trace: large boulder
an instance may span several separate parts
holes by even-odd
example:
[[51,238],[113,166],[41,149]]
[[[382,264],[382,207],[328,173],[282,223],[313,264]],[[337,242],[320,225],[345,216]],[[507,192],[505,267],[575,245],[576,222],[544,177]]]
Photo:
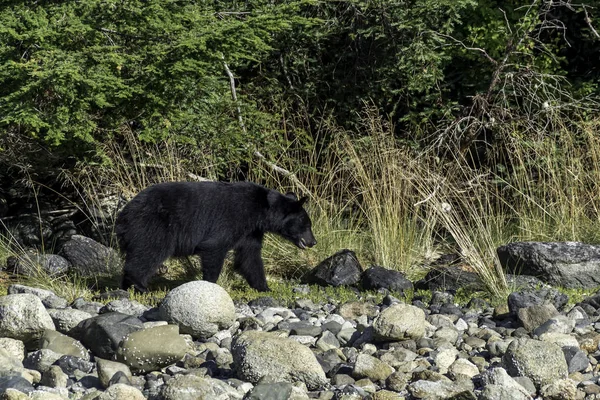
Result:
[[322,368],[312,351],[307,347],[291,339],[279,337],[277,334],[257,331],[247,331],[234,338],[232,345],[232,353],[235,367],[240,379],[256,383],[266,376],[274,382],[282,381],[291,383],[302,382],[311,390],[315,390],[325,385],[328,381]]
[[405,290],[413,290],[413,285],[411,281],[406,278],[404,274],[398,271],[392,270],[379,266],[371,266],[362,274],[362,287],[368,290],[387,289],[393,291],[402,292]]
[[551,383],[557,380],[566,378],[568,373],[568,366],[560,346],[553,343],[546,342],[525,338],[520,338],[510,343],[502,359],[502,363],[508,374],[514,377],[519,376],[524,376],[530,378],[536,386],[540,387]]
[[234,323],[236,315],[233,301],[227,292],[216,284],[205,281],[192,281],[177,287],[169,292],[159,307],[159,313],[163,319],[179,326],[180,333],[189,334],[196,338],[208,338],[221,330],[228,329]]
[[50,316],[44,307],[41,300],[37,296],[27,293],[21,294],[12,294],[0,297],[0,337],[7,337],[20,340],[30,347],[36,347],[38,339],[40,338],[46,329],[55,330],[54,324]]
[[307,274],[304,280],[309,283],[314,283],[323,286],[332,286],[353,285],[359,282],[362,272],[362,268],[355,253],[347,249],[343,249],[323,261]]
[[383,341],[394,341],[410,339],[419,339],[424,336],[426,323],[424,311],[415,306],[400,303],[391,306],[386,309],[377,317],[373,323],[374,334],[376,339]]
[[73,235],[69,241],[64,244],[59,253],[63,257],[70,262],[72,270],[84,277],[92,277],[98,274],[113,273],[120,268],[120,257],[116,251],[90,238],[79,235]]
[[497,253],[502,265],[507,272],[534,276],[549,284],[569,288],[595,288],[600,286],[600,246],[592,245],[576,242],[516,242],[498,248]]

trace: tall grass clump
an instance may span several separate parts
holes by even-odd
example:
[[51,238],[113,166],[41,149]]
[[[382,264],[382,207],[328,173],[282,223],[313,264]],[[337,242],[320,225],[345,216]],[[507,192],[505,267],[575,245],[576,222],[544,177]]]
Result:
[[516,238],[523,240],[563,241],[567,240],[600,243],[600,159],[600,138],[597,133],[600,126],[600,121],[575,122],[559,120],[554,131],[528,137],[517,131],[511,131],[507,136],[510,151],[507,152],[510,168],[505,175],[505,199],[518,219]]
[[398,142],[393,133],[392,126],[383,119],[372,109],[368,109],[362,116],[362,128],[366,134],[360,140],[352,139],[347,135],[341,136],[338,151],[345,156],[345,164],[349,178],[352,182],[355,205],[360,211],[362,227],[367,233],[369,240],[369,258],[375,264],[413,274],[417,265],[433,253],[433,229],[435,225],[436,216],[415,206],[421,197],[417,189],[427,177],[419,174],[418,164],[422,161],[407,147]]
[[490,174],[477,172],[468,167],[464,159],[456,158],[453,163],[448,163],[442,168],[432,168],[423,164],[422,174],[428,176],[429,180],[422,180],[418,188],[423,197],[421,203],[429,213],[435,215],[439,225],[435,230],[442,239],[444,247],[453,249],[460,254],[470,270],[477,273],[493,298],[502,298],[508,294],[508,287],[503,270],[496,252],[498,246],[507,243],[506,229],[509,219],[498,207],[501,202],[494,187],[494,181]]

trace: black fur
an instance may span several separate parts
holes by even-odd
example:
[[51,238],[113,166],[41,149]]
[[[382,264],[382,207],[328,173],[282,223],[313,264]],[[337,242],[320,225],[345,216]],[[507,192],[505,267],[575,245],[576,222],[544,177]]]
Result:
[[261,291],[268,291],[261,254],[263,235],[267,232],[276,233],[302,248],[315,246],[316,241],[311,230],[310,218],[302,206],[306,198],[298,200],[293,193],[283,194],[249,182],[230,183],[214,182],[174,182],[154,185],[143,190],[128,203],[118,217],[116,223],[116,232],[120,247],[126,255],[122,287],[126,289],[133,285],[138,291],[146,291],[149,280],[157,271],[164,261],[171,257],[199,255],[201,260],[204,280],[216,282],[219,276],[227,253],[231,250],[235,251],[234,267],[247,281],[251,287]]

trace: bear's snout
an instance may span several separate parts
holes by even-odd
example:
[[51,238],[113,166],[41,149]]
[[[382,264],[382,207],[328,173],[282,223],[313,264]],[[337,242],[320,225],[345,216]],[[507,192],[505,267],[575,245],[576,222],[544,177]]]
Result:
[[313,233],[309,233],[306,237],[302,237],[298,240],[297,245],[299,248],[304,249],[309,248],[314,246],[318,243],[312,234]]

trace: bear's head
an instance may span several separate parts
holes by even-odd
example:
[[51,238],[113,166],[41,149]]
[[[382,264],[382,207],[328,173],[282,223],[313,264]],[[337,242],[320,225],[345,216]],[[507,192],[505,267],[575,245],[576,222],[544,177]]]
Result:
[[271,216],[276,218],[273,228],[273,232],[292,242],[299,248],[304,249],[315,246],[317,242],[314,236],[311,228],[312,224],[309,216],[303,206],[308,198],[304,197],[298,200],[297,196],[291,192],[284,195],[279,195],[277,199],[272,202],[272,209],[277,211]]

